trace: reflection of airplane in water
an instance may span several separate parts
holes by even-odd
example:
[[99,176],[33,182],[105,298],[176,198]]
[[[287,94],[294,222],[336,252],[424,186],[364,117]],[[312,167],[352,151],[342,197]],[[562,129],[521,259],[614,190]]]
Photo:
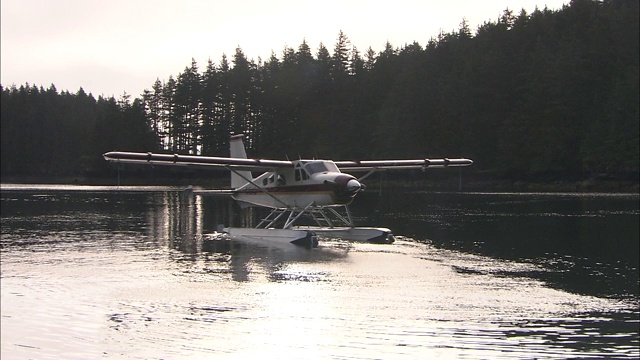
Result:
[[288,265],[310,263],[338,261],[347,258],[352,249],[351,244],[344,242],[326,242],[320,247],[311,252],[303,247],[290,245],[286,246],[278,245],[272,246],[272,243],[261,243],[229,240],[229,235],[221,233],[203,235],[202,252],[215,257],[220,264],[223,270],[230,270],[235,281],[246,281],[251,276],[257,276],[261,273],[270,280],[279,281],[285,280],[314,281],[314,277],[320,277],[324,275],[310,273],[305,271],[301,272],[291,269]]
[[[188,155],[121,152],[109,152],[104,154],[105,159],[112,162],[175,166],[201,167],[231,171],[231,190],[195,190],[196,194],[229,195],[245,207],[264,207],[272,210],[256,227],[230,227],[219,229],[235,238],[296,244],[316,248],[318,235],[360,241],[391,243],[394,239],[389,228],[355,227],[348,206],[359,192],[365,189],[362,180],[377,171],[395,169],[423,169],[468,166],[474,163],[468,159],[373,160],[365,161],[299,160],[290,161],[247,158],[242,135],[231,136],[230,147],[231,157],[215,157]],[[358,178],[341,171],[367,172]],[[313,226],[302,225],[303,218],[313,220]],[[252,171],[263,172],[255,178]]]

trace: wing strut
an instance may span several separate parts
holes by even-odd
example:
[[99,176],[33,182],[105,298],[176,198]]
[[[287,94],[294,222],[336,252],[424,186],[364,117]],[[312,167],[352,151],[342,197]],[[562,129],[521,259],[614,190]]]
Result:
[[292,219],[293,216],[295,212],[292,209],[288,219],[283,228],[286,229],[290,228],[296,220],[306,212],[312,207],[316,204],[313,201],[310,203]]

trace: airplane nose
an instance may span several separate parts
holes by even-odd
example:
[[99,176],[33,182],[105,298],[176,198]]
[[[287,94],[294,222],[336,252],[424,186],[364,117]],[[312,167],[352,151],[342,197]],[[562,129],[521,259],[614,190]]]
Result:
[[347,182],[346,187],[347,192],[351,194],[354,194],[361,190],[364,190],[364,185],[354,179],[352,179]]

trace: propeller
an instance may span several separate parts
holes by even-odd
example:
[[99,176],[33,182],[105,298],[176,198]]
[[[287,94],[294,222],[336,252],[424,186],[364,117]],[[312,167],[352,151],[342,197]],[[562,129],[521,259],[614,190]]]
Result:
[[364,191],[366,187],[365,185],[354,179],[350,179],[346,184],[346,191],[351,194],[354,194],[360,191]]
[[356,179],[352,176],[348,175],[339,175],[333,178],[325,180],[323,183],[332,189],[334,201],[338,204],[346,204],[350,203],[357,194],[365,189],[365,185],[361,183]]
[[354,178],[338,178],[337,181],[325,180],[324,183],[330,185],[334,186],[339,192],[343,192],[350,196],[353,196],[359,192],[365,190],[366,186]]

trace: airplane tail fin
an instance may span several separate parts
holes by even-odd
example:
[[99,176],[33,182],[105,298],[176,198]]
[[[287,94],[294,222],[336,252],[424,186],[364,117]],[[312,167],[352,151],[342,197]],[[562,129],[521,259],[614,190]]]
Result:
[[[243,141],[244,134],[240,134],[236,135],[232,135],[230,139],[230,156],[233,158],[242,158],[246,160],[247,156]],[[231,172],[231,188],[236,189],[247,184],[249,182],[244,179],[252,179],[252,175],[250,171],[238,171],[238,173],[234,172]]]

